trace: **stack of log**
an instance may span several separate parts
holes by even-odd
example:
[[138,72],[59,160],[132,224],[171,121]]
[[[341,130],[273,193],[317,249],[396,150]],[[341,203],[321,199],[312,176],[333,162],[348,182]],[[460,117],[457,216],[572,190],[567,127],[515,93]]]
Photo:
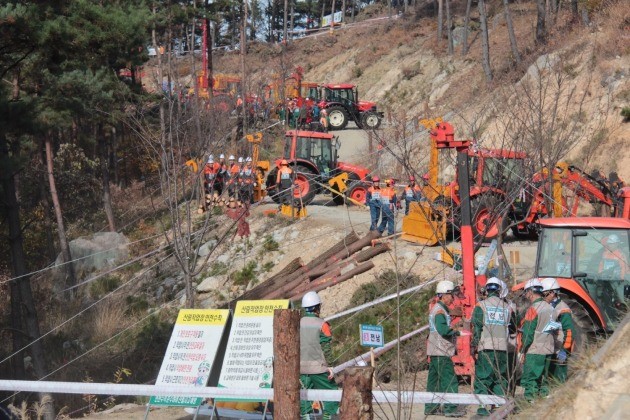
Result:
[[310,291],[320,291],[349,279],[375,267],[371,259],[376,256],[389,250],[389,245],[384,242],[372,247],[372,240],[378,237],[378,232],[369,232],[365,237],[360,238],[353,232],[305,265],[299,257],[293,260],[276,274],[231,302],[228,306],[233,307],[238,300],[271,299],[289,298],[293,300],[301,299],[303,295]]

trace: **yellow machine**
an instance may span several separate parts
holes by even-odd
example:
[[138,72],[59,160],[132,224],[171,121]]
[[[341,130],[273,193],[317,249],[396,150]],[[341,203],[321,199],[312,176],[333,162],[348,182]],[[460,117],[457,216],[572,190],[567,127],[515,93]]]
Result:
[[281,215],[291,218],[298,219],[306,217],[307,215],[306,207],[298,208],[299,207],[294,207],[290,205],[283,204],[281,207]]
[[[439,185],[439,152],[435,138],[431,137],[431,142],[428,178],[424,179],[421,188],[421,194],[427,201],[411,202],[409,210],[409,214],[403,218],[402,230],[403,232],[402,239],[424,245],[433,246],[446,239],[447,225],[450,209],[445,202],[439,202],[438,197],[450,197],[450,185]],[[420,124],[430,130],[435,128],[437,124],[442,122],[442,118],[420,120]]]
[[262,132],[256,132],[258,133],[246,135],[246,140],[252,144],[252,155],[253,167],[256,168],[256,181],[254,187],[254,202],[262,201],[267,194],[267,190],[262,188],[265,182],[265,176],[270,167],[270,161],[259,161],[259,149],[262,142]]

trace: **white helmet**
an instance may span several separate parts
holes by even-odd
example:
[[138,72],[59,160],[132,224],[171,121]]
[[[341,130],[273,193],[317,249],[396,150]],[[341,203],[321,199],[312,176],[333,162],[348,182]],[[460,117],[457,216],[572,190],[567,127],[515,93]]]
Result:
[[501,285],[501,280],[496,277],[491,277],[491,278],[487,280],[486,285],[485,287],[487,291],[496,291],[501,290],[502,286]]
[[543,288],[543,292],[556,290],[560,289],[560,287],[556,279],[554,278],[544,278],[541,282]]
[[244,160],[247,162],[252,162],[252,158],[250,157],[248,157]]
[[621,242],[620,237],[616,234],[611,234],[608,238],[606,242],[606,244],[617,244]]
[[224,154],[220,154],[219,158],[221,159],[225,159],[225,155]]
[[439,294],[452,293],[455,287],[453,281],[443,280],[438,283],[436,289],[436,293]]
[[306,308],[311,308],[321,304],[321,300],[318,294],[314,291],[310,291],[303,296],[302,301],[301,303],[303,308],[308,309]]
[[532,278],[526,282],[525,287],[524,285],[524,290],[533,289],[533,291],[538,292],[536,293],[541,293],[543,288],[542,284],[538,278]]
[[241,157],[238,158],[238,163],[243,163],[243,158]]
[[214,159],[212,155],[210,155],[207,161],[207,163],[211,164],[214,163]]
[[503,280],[499,280],[501,284],[501,287],[500,298],[506,298],[509,292],[509,289],[507,285]]
[[229,160],[234,160],[235,159],[234,155],[230,155],[228,159]]

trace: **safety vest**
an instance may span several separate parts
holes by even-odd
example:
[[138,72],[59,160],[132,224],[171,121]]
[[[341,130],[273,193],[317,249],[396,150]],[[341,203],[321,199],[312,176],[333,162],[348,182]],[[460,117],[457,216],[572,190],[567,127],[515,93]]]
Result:
[[554,345],[555,331],[549,329],[550,326],[550,322],[555,321],[553,314],[554,311],[552,306],[547,302],[543,300],[538,301],[533,303],[531,308],[537,313],[537,322],[533,342],[527,351],[527,354],[533,354],[546,355],[554,353]]
[[447,308],[440,302],[437,302],[430,311],[429,316],[429,334],[427,344],[427,356],[447,356],[452,357],[455,353],[455,345],[453,339],[447,339],[441,336],[437,331],[435,325],[435,317],[439,314],[445,315],[447,324],[450,326],[451,318]]
[[404,195],[407,200],[411,200],[418,199],[419,197],[420,191],[421,191],[417,184],[412,187],[408,185],[408,186],[405,187],[404,191]]
[[476,305],[482,309],[484,317],[484,322],[478,347],[478,350],[488,350],[507,351],[508,333],[508,327],[510,320],[511,312],[508,304],[497,296],[490,296]]
[[381,198],[381,205],[389,205],[393,203],[394,202],[395,194],[395,190],[390,187],[386,187],[382,189],[381,190],[380,194]]
[[284,166],[279,169],[277,179],[277,183],[284,184],[282,185],[287,185],[291,183],[291,176],[293,172],[291,168],[287,166]]
[[376,187],[372,186],[368,188],[368,193],[371,198],[369,200],[373,203],[380,203],[381,195],[381,191],[380,187]]
[[326,372],[328,367],[320,342],[320,334],[326,321],[318,317],[313,317],[306,316],[301,318],[300,325],[300,374],[318,374]]
[[[554,341],[554,351],[556,352],[564,348],[566,350],[572,352],[574,343],[571,329],[567,332],[566,343],[565,340],[565,334],[563,330],[564,329],[560,329],[557,334]],[[572,312],[569,306],[563,301],[559,300],[555,305],[552,302],[553,312],[553,319],[559,322],[560,315],[567,313],[572,316]]]
[[219,167],[220,167],[218,163],[213,163],[211,164],[207,163],[204,168],[204,174],[206,179],[210,181],[214,179],[217,175],[219,171]]

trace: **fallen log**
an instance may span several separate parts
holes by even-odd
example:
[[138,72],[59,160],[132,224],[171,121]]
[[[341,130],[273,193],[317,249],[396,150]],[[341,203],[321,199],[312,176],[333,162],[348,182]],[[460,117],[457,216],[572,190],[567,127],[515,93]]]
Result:
[[368,271],[374,267],[374,263],[371,261],[367,261],[358,265],[358,266],[344,274],[341,274],[337,276],[330,278],[323,279],[315,285],[312,282],[307,289],[299,293],[297,293],[291,297],[291,300],[297,300],[301,299],[304,294],[310,291],[314,291],[317,292],[340,283],[349,279],[357,275]]
[[[305,293],[311,290],[319,285],[324,283],[337,276],[341,275],[342,267],[338,267],[333,269],[311,282],[304,282],[292,290],[289,291],[288,295],[291,296],[301,293]],[[348,266],[350,263],[348,261]]]
[[359,252],[354,256],[354,260],[355,260],[359,263],[365,262],[382,253],[389,251],[391,249],[387,243],[381,243],[376,246],[363,250]]
[[357,252],[362,250],[364,247],[371,246],[372,239],[379,237],[378,232],[374,231],[371,231],[362,238],[355,242],[345,247],[337,253],[325,260],[324,264],[328,265],[347,258]]
[[353,230],[352,232],[343,239],[336,244],[325,252],[321,254],[311,261],[305,266],[306,270],[305,272],[309,271],[327,261],[331,256],[335,255],[349,246],[359,240],[359,238]]
[[258,285],[248,291],[244,292],[242,295],[228,303],[225,307],[233,307],[238,300],[254,300],[263,298],[267,294],[269,290],[272,290],[283,285],[286,278],[304,266],[303,260],[299,257],[291,261],[277,273]]
[[269,290],[267,294],[263,297],[266,299],[275,299],[289,294],[294,289],[305,282],[309,281],[309,274],[313,269],[322,270],[324,262],[333,255],[338,254],[343,249],[357,242],[359,239],[355,232],[352,232],[343,239],[300,269],[289,275],[282,286]]

